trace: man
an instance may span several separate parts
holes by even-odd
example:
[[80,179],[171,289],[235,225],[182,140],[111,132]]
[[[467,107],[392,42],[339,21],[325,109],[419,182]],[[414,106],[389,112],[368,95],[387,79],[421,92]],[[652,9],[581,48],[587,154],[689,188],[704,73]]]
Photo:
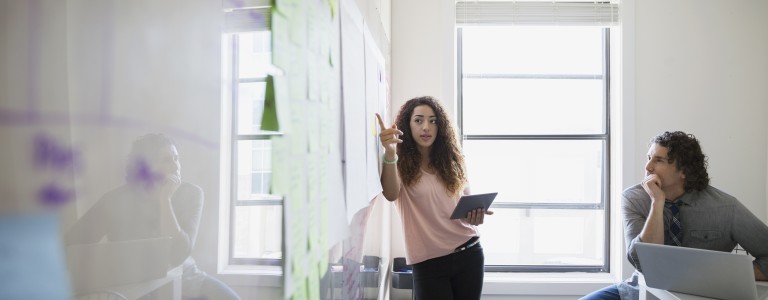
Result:
[[[645,177],[642,182],[625,190],[622,195],[622,210],[625,228],[625,239],[627,243],[627,256],[631,264],[638,270],[642,270],[635,251],[635,245],[640,242],[671,245],[729,252],[738,244],[756,258],[753,264],[756,280],[765,281],[768,273],[768,227],[735,198],[709,185],[706,156],[702,152],[698,140],[692,135],[679,131],[675,132],[665,132],[651,139],[645,167]],[[621,283],[609,286],[583,297],[584,300],[605,299],[639,299],[638,278],[639,274],[636,270],[630,278]]]
[[191,254],[196,242],[199,226],[203,211],[204,198],[203,189],[189,182],[182,181],[179,154],[174,142],[163,134],[149,134],[141,137],[132,144],[126,167],[125,184],[107,193],[76,222],[65,238],[67,244],[87,244],[99,242],[103,238],[110,242],[155,238],[164,236],[171,237],[172,243],[168,265],[175,266],[182,265],[182,299],[220,299],[237,300],[241,299],[230,287],[216,278],[199,269]]

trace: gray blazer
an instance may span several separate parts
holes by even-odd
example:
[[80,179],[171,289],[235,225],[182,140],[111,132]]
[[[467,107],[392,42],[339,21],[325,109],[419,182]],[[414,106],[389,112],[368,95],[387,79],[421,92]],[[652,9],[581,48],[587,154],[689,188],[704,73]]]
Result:
[[[764,274],[768,274],[768,226],[759,219],[734,197],[709,185],[705,190],[686,192],[678,201],[683,202],[680,206],[680,218],[683,235],[682,246],[687,247],[729,252],[738,244],[754,257],[757,265]],[[625,190],[622,195],[622,210],[624,225],[625,240],[627,244],[627,257],[632,265],[638,270],[642,271],[641,265],[635,251],[635,244],[640,241],[639,237],[649,213],[651,202],[650,198],[641,185],[637,184]],[[619,291],[622,299],[638,299],[640,294],[637,282],[639,274],[636,270],[633,275],[619,285]],[[668,227],[669,212],[665,210],[664,223],[664,231],[666,236]]]

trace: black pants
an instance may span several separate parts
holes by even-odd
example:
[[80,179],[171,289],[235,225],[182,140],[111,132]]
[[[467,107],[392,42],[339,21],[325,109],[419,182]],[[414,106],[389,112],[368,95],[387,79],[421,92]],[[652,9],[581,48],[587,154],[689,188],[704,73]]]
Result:
[[469,249],[428,260],[413,265],[414,287],[413,286],[414,300],[429,300],[433,299],[444,300],[466,300],[481,299],[484,270],[484,256],[482,248],[479,243]]

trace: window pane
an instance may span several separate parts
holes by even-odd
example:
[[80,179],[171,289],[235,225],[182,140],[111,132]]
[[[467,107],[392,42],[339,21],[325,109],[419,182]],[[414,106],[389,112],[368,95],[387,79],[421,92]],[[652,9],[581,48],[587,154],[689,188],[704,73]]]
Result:
[[282,206],[278,205],[271,206],[236,206],[234,214],[235,221],[234,234],[234,252],[233,258],[249,258],[282,259],[281,249],[282,221]]
[[237,200],[249,200],[272,199],[275,197],[269,197],[271,177],[271,140],[255,140],[253,141],[237,141]]
[[[505,266],[585,266],[590,270],[606,267],[606,206],[599,206],[604,202],[606,139],[550,140],[503,138],[510,135],[545,136],[608,134],[606,96],[607,75],[603,72],[607,65],[603,37],[605,30],[599,27],[517,26],[498,27],[488,26],[467,26],[460,30],[460,106],[462,133],[470,139],[462,141],[472,193],[499,192],[493,208],[495,213],[481,228],[486,256],[486,266]],[[512,204],[550,205],[560,204],[573,206],[553,208],[500,208]],[[476,139],[480,135],[495,135],[497,139],[489,140]]]
[[268,190],[267,188],[270,186],[271,178],[271,174],[262,172],[254,172],[252,175],[252,184],[251,188],[252,188],[251,192],[254,194],[267,194]]
[[239,47],[238,48],[239,62],[238,66],[240,79],[246,78],[267,77],[266,72],[271,65],[271,39],[269,31],[260,31],[256,32],[250,32],[238,34]]
[[263,112],[265,98],[266,82],[253,82],[251,83],[240,83],[238,86],[237,121],[237,130],[238,134],[251,134],[258,133],[261,128],[261,123]]
[[600,210],[521,209],[510,209],[492,208],[494,215],[486,218],[484,225],[480,227],[482,235],[482,245],[484,249],[486,265],[579,265],[602,266],[604,262],[604,212]]
[[564,134],[604,134],[604,94],[602,80],[572,79],[496,79],[482,78],[472,79],[464,78],[463,83],[463,122],[465,135]]
[[462,29],[462,66],[464,74],[568,74],[591,75],[602,74],[603,59],[602,42],[602,28],[582,26],[578,27],[550,27],[534,26],[512,27],[483,27],[466,27]]
[[503,141],[495,140],[489,141],[465,140],[463,144],[470,186],[473,193],[499,192],[495,202],[522,203],[582,203],[596,204],[601,202],[602,159],[603,142],[599,140],[526,141],[507,140]]

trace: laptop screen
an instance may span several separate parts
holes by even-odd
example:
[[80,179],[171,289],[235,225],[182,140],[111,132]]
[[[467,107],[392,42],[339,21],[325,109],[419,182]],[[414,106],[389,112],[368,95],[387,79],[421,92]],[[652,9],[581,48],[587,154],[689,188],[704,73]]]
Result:
[[67,247],[67,261],[73,288],[76,293],[87,292],[109,287],[148,281],[166,276],[169,266],[169,255],[172,240],[168,237],[91,244],[73,245]]

